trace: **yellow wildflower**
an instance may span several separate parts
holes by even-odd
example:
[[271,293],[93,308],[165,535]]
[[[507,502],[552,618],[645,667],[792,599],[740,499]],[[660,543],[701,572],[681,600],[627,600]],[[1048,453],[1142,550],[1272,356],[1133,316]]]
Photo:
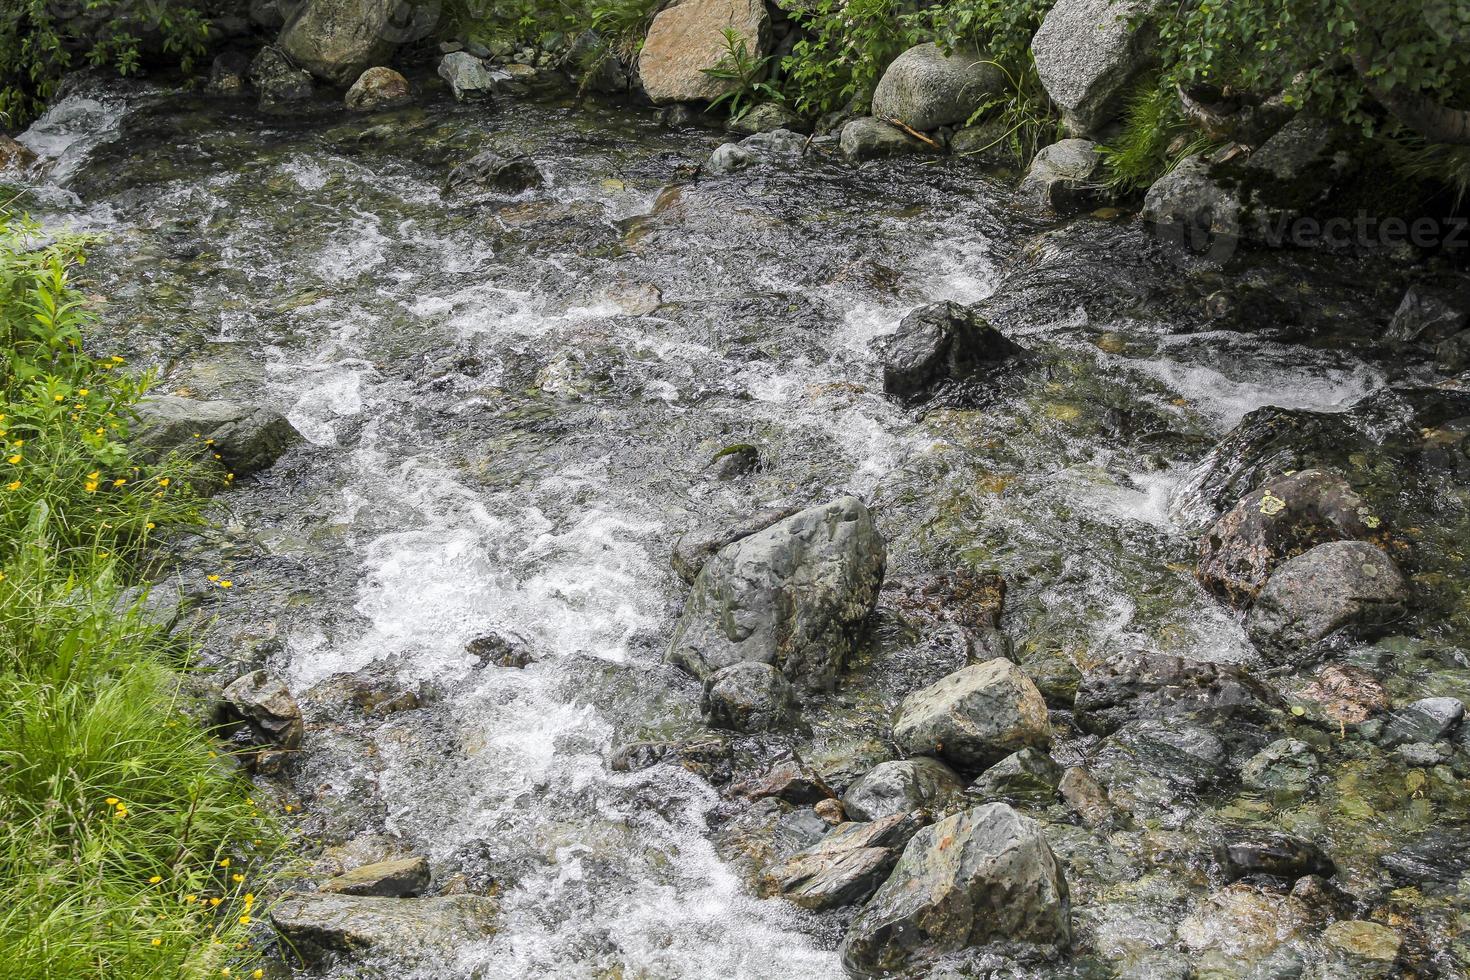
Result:
[[244,875],[239,873],[232,874],[232,880],[236,883],[240,883],[244,881]]
[[17,480],[6,485],[6,489],[12,491],[18,490],[21,486],[21,482]]
[[162,945],[162,939],[156,937],[151,940],[151,944],[156,947]]
[[115,487],[120,487],[125,485],[128,481],[124,478],[118,478],[113,481],[112,484]]
[[157,884],[162,881],[162,877],[158,875],[154,875],[149,878],[149,884]]
[[108,806],[116,806],[120,802],[118,798],[114,797],[108,797],[105,801]]
[[22,456],[19,454],[15,454],[7,458],[7,462],[13,465],[18,464],[22,461]]
[[244,914],[239,917],[238,921],[243,925],[249,925],[252,920],[250,915]]
[[221,898],[217,897],[212,897],[208,900],[211,907],[217,907],[221,902]]
[[231,865],[231,859],[227,857],[219,861],[218,867],[227,868]]

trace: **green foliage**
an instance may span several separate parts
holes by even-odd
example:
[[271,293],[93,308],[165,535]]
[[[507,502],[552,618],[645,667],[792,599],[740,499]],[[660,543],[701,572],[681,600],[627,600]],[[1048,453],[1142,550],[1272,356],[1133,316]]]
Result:
[[14,125],[21,125],[44,109],[63,73],[86,64],[113,68],[122,76],[139,72],[146,52],[166,56],[188,70],[204,51],[210,25],[200,9],[205,0],[160,0],[142,3],[125,0],[83,0],[66,8],[71,15],[64,20],[57,18],[58,5],[50,0],[8,0],[0,6],[0,113]]
[[1453,207],[1459,210],[1470,191],[1470,146],[1451,145],[1429,142],[1418,136],[1399,133],[1383,140],[1387,156],[1395,171],[1403,178],[1412,182],[1428,182],[1448,189],[1453,196]]
[[1351,62],[1354,54],[1365,54],[1374,84],[1386,90],[1399,85],[1447,104],[1470,106],[1470,7],[1459,0],[1259,0],[1249,3],[1231,3],[1220,0],[1193,0],[1179,5],[1169,5],[1157,19],[1166,83],[1205,83],[1264,96],[1284,91],[1288,104],[1347,122],[1372,135],[1383,127],[1383,116]]
[[1014,77],[1019,79],[1029,68],[1034,70],[1029,43],[1055,0],[951,0],[931,6],[910,16],[911,23],[948,50],[969,45],[982,51]]
[[900,0],[819,0],[813,13],[794,15],[807,34],[797,42],[782,64],[788,97],[798,112],[815,115],[839,109],[855,98],[867,100],[886,66],[902,51],[923,39],[912,18],[904,16],[906,5]]
[[0,214],[0,325],[7,355],[0,367],[0,437],[4,444],[0,490],[0,957],[7,978],[206,977],[239,962],[269,853],[280,837],[250,801],[250,786],[214,756],[208,732],[182,711],[189,703],[171,666],[180,656],[125,591],[130,567],[152,532],[199,520],[192,465],[176,458],[155,464],[136,458],[125,441],[127,420],[147,384],[119,370],[120,358],[95,359],[83,351],[82,334],[92,317],[70,277],[81,260],[82,240],[51,240],[22,219]]
[[782,96],[776,88],[764,80],[770,64],[774,59],[770,56],[756,57],[749,51],[747,39],[735,28],[726,28],[722,33],[727,52],[716,67],[703,70],[709,77],[730,83],[728,90],[713,100],[710,105],[711,111],[724,105],[732,118],[737,119],[762,98],[779,100]]
[[981,104],[966,123],[971,124],[988,117],[997,121],[1000,132],[993,143],[969,152],[981,153],[1001,144],[1018,164],[1026,165],[1043,147],[1063,138],[1064,130],[1060,119],[1053,108],[1036,72],[1034,61],[1027,49],[1020,57],[1019,68],[999,61],[991,63],[1007,77],[1007,87],[1003,93]]
[[1185,157],[1201,152],[1210,145],[1208,140],[1196,133],[1182,114],[1178,98],[1173,90],[1162,87],[1157,76],[1152,76],[1137,84],[1127,100],[1120,134],[1101,148],[1111,186],[1122,191],[1142,190],[1160,175],[1169,171]]

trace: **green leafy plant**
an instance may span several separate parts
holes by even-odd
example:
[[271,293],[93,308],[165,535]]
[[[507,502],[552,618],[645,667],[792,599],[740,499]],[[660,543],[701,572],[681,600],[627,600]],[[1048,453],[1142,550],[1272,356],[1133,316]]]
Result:
[[207,0],[159,0],[140,4],[123,0],[85,0],[65,8],[47,0],[9,0],[0,6],[0,112],[9,116],[12,124],[22,125],[45,108],[63,74],[83,64],[112,68],[122,75],[137,74],[149,54],[167,59],[188,71],[205,51],[210,27],[203,8]]
[[989,62],[1007,79],[1006,91],[981,104],[967,122],[968,126],[988,117],[998,122],[992,143],[967,152],[977,154],[1002,146],[1017,163],[1024,165],[1042,148],[1063,137],[1062,124],[1043,88],[1028,49],[1023,55],[1019,69],[998,61]]
[[733,28],[727,28],[721,33],[727,51],[715,67],[702,70],[706,76],[729,83],[729,88],[709,103],[711,111],[724,105],[732,118],[738,119],[761,98],[780,100],[782,95],[774,86],[764,81],[770,64],[774,59],[770,56],[757,57],[750,53],[746,37]]
[[1163,173],[1169,172],[1184,158],[1205,151],[1213,145],[1209,139],[1194,130],[1182,114],[1178,97],[1173,90],[1162,87],[1157,76],[1151,76],[1137,84],[1127,100],[1120,134],[1101,147],[1110,186],[1124,192],[1141,190]]
[[797,112],[814,115],[840,109],[853,100],[868,100],[883,70],[903,50],[922,39],[911,18],[905,17],[906,5],[899,0],[819,0],[811,13],[794,15],[805,33],[782,63],[786,91]]

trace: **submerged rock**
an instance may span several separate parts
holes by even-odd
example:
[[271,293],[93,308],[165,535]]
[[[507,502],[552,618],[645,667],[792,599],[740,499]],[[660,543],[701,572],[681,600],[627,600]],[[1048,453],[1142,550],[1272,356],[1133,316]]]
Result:
[[233,720],[247,724],[260,743],[276,745],[286,749],[294,749],[300,746],[304,733],[304,724],[300,708],[284,683],[263,670],[258,670],[238,678],[224,688],[223,694],[225,711]]
[[260,50],[250,65],[248,72],[249,81],[255,89],[262,108],[311,98],[314,86],[311,74],[295,65],[278,47],[266,46]]
[[964,783],[952,769],[937,760],[925,757],[917,757],[912,759],[884,762],[870,770],[848,787],[842,798],[845,811],[853,820],[876,820],[920,809],[940,809],[963,791]]
[[1246,622],[1251,639],[1266,655],[1278,661],[1297,662],[1310,658],[1310,647],[1344,628],[1370,628],[1384,625],[1403,615],[1409,595],[1407,583],[1395,564],[1382,549],[1363,541],[1342,541],[1323,544],[1291,560],[1275,571],[1261,592]]
[[918,397],[942,381],[963,381],[990,367],[1023,353],[1023,349],[994,328],[977,312],[950,301],[919,308],[904,317],[893,335],[882,344],[885,392],[904,398]]
[[638,58],[638,74],[648,98],[656,104],[710,101],[732,90],[736,84],[731,80],[712,77],[705,71],[719,66],[728,55],[723,31],[731,28],[745,41],[748,54],[757,59],[767,54],[770,41],[770,19],[763,0],[677,0],[659,10],[652,20]]
[[1388,695],[1382,683],[1369,672],[1361,668],[1338,665],[1332,665],[1322,669],[1314,681],[1294,694],[1295,699],[1315,704],[1324,719],[1339,725],[1357,725],[1389,707]]
[[1241,777],[1244,787],[1267,793],[1281,793],[1296,796],[1305,794],[1314,786],[1321,768],[1320,762],[1309,746],[1300,740],[1287,738],[1275,741],[1250,758],[1242,768]]
[[1449,736],[1461,723],[1465,714],[1465,706],[1460,700],[1450,697],[1432,697],[1418,700],[1395,711],[1388,717],[1379,741],[1387,748],[1412,743],[1434,743]]
[[812,507],[722,548],[701,569],[669,648],[668,659],[703,680],[734,663],[750,662],[774,665],[799,689],[831,689],[876,602],[886,560],[886,549],[866,506],[855,497],[844,497],[830,503]]
[[430,884],[430,869],[427,859],[420,855],[410,857],[373,863],[360,866],[330,879],[320,885],[318,892],[358,896],[375,896],[401,898],[419,896]]
[[844,156],[854,162],[906,154],[938,152],[938,148],[912,136],[895,126],[872,117],[861,117],[847,122],[842,128],[839,138],[839,147]]
[[396,46],[391,39],[395,33],[391,23],[394,7],[379,0],[303,0],[283,26],[277,43],[295,64],[324,80],[340,86],[347,85],[366,69],[387,60]]
[[411,101],[412,95],[408,82],[400,73],[389,68],[378,66],[365,70],[347,91],[344,101],[348,108],[361,111],[368,111],[401,106]]
[[1205,588],[1243,607],[1254,600],[1278,565],[1318,545],[1331,541],[1367,538],[1380,528],[1381,522],[1364,501],[1341,476],[1325,470],[1311,469],[1272,479],[1242,499],[1201,538],[1198,545],[1199,562],[1197,576]]
[[1289,883],[1308,875],[1332,876],[1336,870],[1335,864],[1316,844],[1299,837],[1270,830],[1233,828],[1226,831],[1224,841],[1215,848],[1215,857],[1229,881],[1252,876],[1262,876],[1281,879]]
[[801,907],[813,910],[831,909],[864,901],[883,883],[908,843],[925,822],[921,813],[896,813],[872,822],[849,822],[839,825],[817,844],[796,854],[783,864],[767,872],[763,881],[765,887]]
[[966,667],[903,699],[893,723],[894,742],[908,755],[937,755],[964,769],[982,769],[1025,747],[1046,748],[1050,744],[1052,732],[1045,703],[1035,686],[1013,663],[1000,659]]
[[700,708],[711,726],[747,733],[779,730],[791,726],[797,715],[796,699],[791,684],[775,666],[758,662],[741,662],[719,669],[706,679]]
[[1045,954],[1069,947],[1071,940],[1070,902],[1067,881],[1038,824],[1003,804],[991,804],[954,815],[916,833],[892,873],[852,923],[841,950],[845,969],[862,977],[919,969],[938,957],[970,947],[1002,942],[1007,948],[1034,947]]
[[1050,208],[1059,214],[1067,214],[1096,205],[1100,194],[1103,159],[1098,144],[1088,140],[1072,138],[1045,147],[1034,157],[1020,186],[1021,195],[1041,206]]
[[873,117],[901,122],[916,130],[929,131],[947,125],[965,122],[983,104],[1006,89],[1006,75],[989,56],[975,49],[963,47],[947,52],[930,41],[910,48],[891,62],[878,83],[872,98]]
[[675,741],[640,741],[623,746],[612,752],[608,759],[608,768],[615,772],[636,772],[667,761],[676,764],[711,783],[729,782],[733,753],[727,737],[713,732]]
[[395,957],[411,958],[431,953],[447,954],[462,944],[493,935],[498,905],[492,898],[472,895],[458,895],[429,898],[395,898],[322,893],[289,892],[271,907],[270,920],[285,941],[310,964],[322,964],[332,956],[374,950],[390,951]]
[[269,468],[285,451],[301,441],[302,437],[280,413],[248,404],[222,400],[199,400],[168,395],[146,397],[138,406],[139,423],[133,434],[133,443],[142,449],[163,452],[174,450],[200,453],[211,452],[219,455],[224,466],[239,477]]
[[1131,19],[1157,6],[1157,0],[1059,0],[1046,15],[1031,44],[1037,73],[1052,102],[1062,111],[1065,122],[1074,135],[1088,135],[1112,117],[1131,82],[1151,60],[1147,35],[1134,31]]
[[1278,699],[1273,690],[1238,665],[1189,660],[1169,654],[1135,651],[1118,654],[1087,671],[1079,683],[1073,704],[1080,726],[1095,734],[1106,734],[1137,718],[1183,718],[1213,721],[1234,717],[1256,721],[1266,720]]
[[447,193],[481,192],[488,191],[506,194],[516,194],[543,186],[546,180],[530,155],[520,152],[502,153],[494,149],[487,149],[455,167],[448,176],[446,187]]

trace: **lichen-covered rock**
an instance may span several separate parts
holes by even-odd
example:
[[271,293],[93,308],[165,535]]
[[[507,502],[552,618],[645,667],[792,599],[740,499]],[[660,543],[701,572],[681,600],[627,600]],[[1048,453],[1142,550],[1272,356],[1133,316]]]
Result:
[[453,951],[457,946],[485,938],[494,932],[498,904],[491,898],[473,895],[458,895],[427,898],[398,898],[293,892],[282,897],[271,907],[270,921],[290,947],[312,964],[321,964],[333,956],[374,950],[391,951],[395,957],[409,959],[435,953],[442,955]]
[[336,85],[347,86],[366,69],[387,60],[395,48],[391,18],[396,6],[379,0],[304,0],[285,23],[277,42],[294,63],[317,77]]
[[1241,665],[1188,660],[1174,655],[1141,651],[1122,652],[1089,669],[1081,678],[1073,703],[1079,724],[1094,734],[1108,734],[1133,719],[1174,717],[1213,721],[1234,717],[1263,722],[1279,699],[1269,686],[1253,677]]
[[920,132],[966,121],[981,105],[1005,90],[1007,83],[1006,75],[989,56],[975,49],[963,47],[946,52],[933,42],[912,46],[890,63],[873,92],[872,113],[877,118],[899,121]]
[[468,52],[456,51],[445,55],[440,61],[437,71],[439,77],[448,84],[455,99],[459,101],[466,101],[490,98],[508,76],[492,70],[479,58]]
[[733,29],[745,40],[748,53],[755,58],[763,57],[768,51],[770,40],[770,20],[763,0],[677,0],[659,11],[652,21],[638,59],[638,72],[648,98],[655,103],[710,101],[730,91],[737,83],[731,80],[711,77],[705,71],[719,66],[728,54],[723,31]]
[[1031,162],[1019,188],[1020,194],[1040,206],[1047,207],[1059,214],[1068,214],[1093,205],[1097,202],[1101,185],[1102,155],[1097,143],[1079,138],[1069,138],[1047,146],[1040,150]]
[[981,770],[1023,747],[1048,748],[1052,734],[1046,706],[1038,689],[1012,662],[998,659],[961,669],[906,697],[896,713],[893,728],[894,742],[908,755],[937,755],[962,769]]
[[359,896],[376,896],[398,898],[419,896],[430,884],[430,869],[427,859],[419,854],[410,857],[362,865],[328,880],[319,886],[318,892]]
[[1147,35],[1133,30],[1132,19],[1157,5],[1157,0],[1059,0],[1046,15],[1031,44],[1038,75],[1053,103],[1061,110],[1067,126],[1074,135],[1086,136],[1112,117],[1133,78],[1151,61]]
[[481,192],[489,191],[506,194],[516,194],[543,186],[545,179],[535,162],[530,156],[522,152],[503,153],[495,149],[487,149],[455,167],[448,176],[445,189],[450,193]]
[[1198,579],[1206,589],[1240,606],[1250,605],[1278,565],[1325,542],[1365,538],[1382,531],[1381,520],[1342,477],[1328,470],[1310,469],[1275,478],[1244,497],[1203,536],[1198,543]]
[[958,813],[916,833],[892,873],[852,923],[841,950],[845,969],[858,976],[886,975],[920,968],[943,954],[999,942],[1009,948],[1029,946],[1045,953],[1065,949],[1071,942],[1070,900],[1064,872],[1048,845],[1040,825],[999,802]]
[[799,689],[831,689],[877,599],[887,552],[866,505],[854,497],[844,497],[827,504],[809,508],[722,548],[701,569],[669,648],[668,659],[703,680],[733,663],[752,662],[774,665]]
[[1023,353],[1023,349],[994,328],[978,312],[955,303],[947,301],[922,307],[906,315],[893,335],[883,341],[884,391],[902,398],[918,397],[943,381],[964,381],[984,370]]
[[733,664],[716,671],[706,679],[701,704],[707,723],[715,727],[746,733],[774,731],[789,727],[794,721],[798,710],[792,685],[774,665],[757,662],[743,662]]
[[1321,768],[1320,762],[1309,746],[1300,740],[1287,738],[1272,742],[1246,762],[1242,768],[1241,777],[1243,786],[1265,793],[1299,796],[1309,792],[1315,783]]
[[224,466],[239,477],[268,468],[288,449],[301,441],[301,436],[280,413],[248,404],[222,400],[199,400],[168,395],[146,397],[138,406],[139,424],[133,435],[133,443],[142,449],[163,452],[171,450],[218,454]]
[[894,125],[872,117],[859,117],[844,124],[839,137],[839,148],[845,157],[854,162],[906,154],[939,152],[936,148],[906,133]]
[[348,108],[360,111],[368,111],[401,106],[411,101],[412,95],[409,84],[402,74],[387,67],[375,66],[368,69],[361,74],[348,90],[344,98],[344,103]]
[[278,47],[266,46],[259,51],[249,67],[248,74],[249,81],[256,91],[261,107],[269,107],[310,98],[314,87],[311,74],[295,65]]
[[726,124],[727,131],[747,135],[785,130],[795,132],[810,132],[810,126],[800,116],[780,102],[764,102],[754,106]]
[[938,760],[925,757],[884,762],[870,770],[848,787],[842,798],[845,811],[854,820],[875,820],[920,809],[939,809],[963,791],[964,783],[954,771]]
[[299,748],[304,734],[304,724],[300,708],[284,683],[263,670],[257,670],[238,678],[223,689],[225,712],[233,719],[248,725],[258,741],[288,749]]
[[1408,582],[1385,551],[1364,541],[1340,541],[1319,545],[1276,569],[1260,594],[1247,619],[1247,629],[1253,642],[1271,659],[1295,663],[1309,657],[1312,645],[1343,628],[1372,628],[1387,624],[1403,614],[1409,595]]
[[[238,95],[243,93],[248,83],[251,61],[250,57],[243,51],[226,51],[216,56],[212,62],[206,86],[208,92],[218,95]],[[0,169],[3,169],[3,149],[0,149]]]
[[763,881],[765,887],[803,908],[820,911],[865,901],[885,880],[905,847],[924,823],[923,814],[897,813],[872,822],[849,822],[841,824],[814,846],[798,853],[783,864],[767,872]]

